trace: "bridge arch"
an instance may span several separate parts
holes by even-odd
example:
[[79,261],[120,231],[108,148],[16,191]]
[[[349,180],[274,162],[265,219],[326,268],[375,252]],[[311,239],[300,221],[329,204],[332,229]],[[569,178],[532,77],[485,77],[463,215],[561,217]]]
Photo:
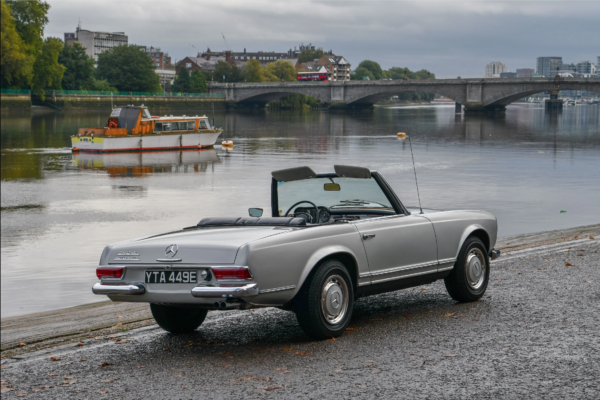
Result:
[[398,87],[381,87],[369,94],[364,94],[362,97],[354,96],[347,99],[349,107],[355,105],[357,106],[376,103],[395,95],[406,93],[410,93],[423,92],[435,95],[441,95],[454,101],[460,103],[464,103],[464,95],[455,90],[455,88],[447,88],[422,86],[416,87],[396,86]]
[[559,91],[574,90],[579,91],[583,90],[589,92],[600,94],[600,86],[594,90],[589,90],[589,88],[582,88],[581,85],[572,85],[560,83],[549,85],[544,88],[527,88],[511,93],[500,92],[486,99],[485,105],[492,108],[504,107],[518,100],[535,94],[558,90]]

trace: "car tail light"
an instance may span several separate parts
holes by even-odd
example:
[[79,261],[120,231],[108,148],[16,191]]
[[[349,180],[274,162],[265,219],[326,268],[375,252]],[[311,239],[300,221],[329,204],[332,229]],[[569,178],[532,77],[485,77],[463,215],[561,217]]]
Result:
[[99,279],[106,278],[114,278],[118,279],[122,278],[124,271],[124,267],[98,267],[96,270],[96,274]]
[[211,269],[214,275],[217,280],[248,280],[253,278],[248,267],[212,267]]

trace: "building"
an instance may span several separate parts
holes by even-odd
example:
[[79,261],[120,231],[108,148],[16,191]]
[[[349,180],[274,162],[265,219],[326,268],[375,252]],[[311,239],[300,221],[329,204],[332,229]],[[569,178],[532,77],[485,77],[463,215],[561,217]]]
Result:
[[162,52],[160,48],[149,47],[145,46],[138,46],[141,50],[145,51],[152,61],[154,66],[158,69],[164,69],[165,67],[165,56],[163,52]]
[[491,62],[486,65],[485,70],[485,77],[500,77],[500,73],[506,72],[506,66],[504,63],[496,61],[497,62]]
[[176,71],[173,69],[156,69],[155,72],[159,75],[160,79],[161,86],[167,90],[169,90],[170,86],[172,85],[176,75]]
[[114,47],[124,45],[128,45],[128,36],[123,32],[104,32],[85,30],[81,29],[81,24],[77,28],[75,33],[65,33],[64,36],[66,44],[78,43],[86,49],[86,54],[91,57],[92,56],[97,63],[98,55]]
[[530,68],[522,68],[520,69],[516,69],[516,77],[519,78],[530,78],[534,76],[535,70]]
[[307,72],[322,73],[329,73],[325,65],[320,65],[313,61],[314,62],[298,63],[296,65],[296,70],[303,70]]
[[234,64],[243,64],[252,59],[258,60],[263,67],[268,63],[277,61],[281,59],[285,59],[298,58],[296,57],[291,57],[290,51],[285,53],[275,52],[266,52],[262,51],[254,52],[248,52],[245,48],[243,52],[233,52],[229,51],[213,52],[208,47],[207,51],[198,54],[197,58],[203,58],[208,61],[216,57],[219,57],[225,59],[229,53],[229,55]]
[[330,75],[330,81],[345,81],[350,80],[351,68],[351,64],[342,56],[337,56],[333,54],[325,54],[315,63],[326,67]]
[[189,73],[193,72],[194,70],[207,71],[214,71],[219,61],[225,62],[233,66],[238,64],[236,62],[232,57],[230,51],[226,51],[224,56],[213,55],[217,53],[204,53],[203,52],[204,56],[194,57],[187,57],[177,63],[176,68],[177,75],[182,67],[187,69]]
[[516,78],[517,76],[516,72],[504,72],[500,73],[500,78]]
[[536,74],[545,77],[554,77],[561,69],[562,61],[562,57],[538,57],[536,67]]
[[575,66],[576,68],[576,72],[579,74],[591,74],[595,73],[595,68],[594,64],[588,61],[580,61],[582,62],[578,62]]

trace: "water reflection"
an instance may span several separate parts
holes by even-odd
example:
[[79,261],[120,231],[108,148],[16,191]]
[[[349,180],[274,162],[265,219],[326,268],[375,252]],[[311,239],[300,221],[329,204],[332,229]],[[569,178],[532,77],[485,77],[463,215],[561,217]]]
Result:
[[146,174],[165,173],[197,173],[204,172],[220,161],[215,149],[207,149],[205,150],[194,150],[174,152],[150,152],[134,153],[104,154],[82,153],[73,155],[72,162],[72,168],[81,171],[105,171],[111,178],[122,177],[140,177]]

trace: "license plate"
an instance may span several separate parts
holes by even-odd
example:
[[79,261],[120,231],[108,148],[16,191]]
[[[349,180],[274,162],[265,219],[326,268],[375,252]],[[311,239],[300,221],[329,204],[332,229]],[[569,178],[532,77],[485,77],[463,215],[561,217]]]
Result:
[[193,271],[185,270],[187,271],[175,270],[160,270],[156,271],[145,271],[145,283],[197,283],[197,271]]

